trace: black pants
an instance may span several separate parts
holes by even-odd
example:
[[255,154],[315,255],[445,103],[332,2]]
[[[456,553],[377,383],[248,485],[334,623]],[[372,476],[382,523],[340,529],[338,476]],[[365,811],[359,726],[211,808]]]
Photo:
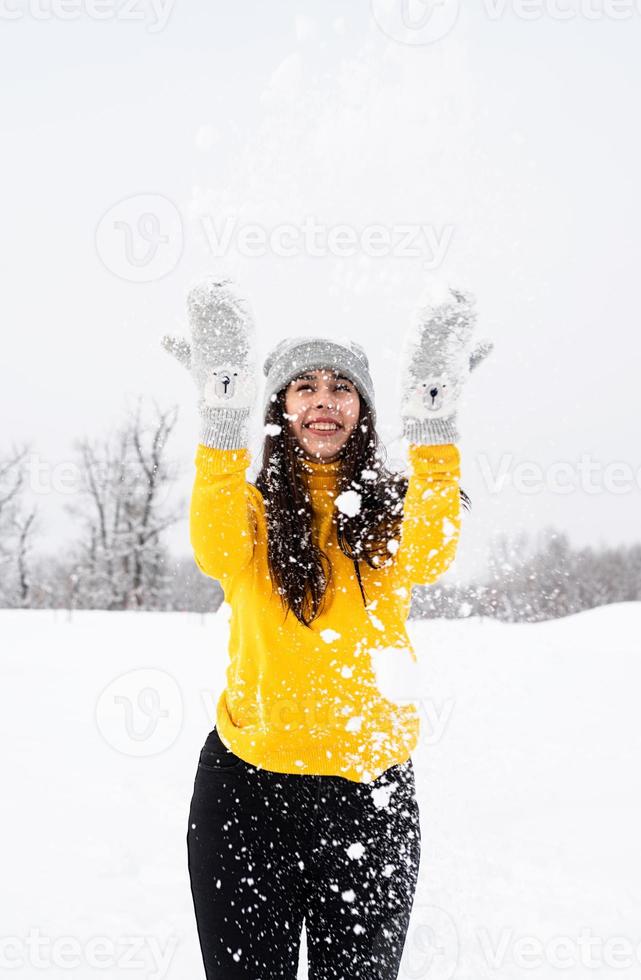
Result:
[[310,980],[397,980],[418,874],[420,858],[420,829],[412,760],[391,767],[371,784],[358,783],[342,777],[279,773],[254,767],[227,750],[214,728],[201,751],[190,809],[187,839],[189,873],[199,938],[207,980],[296,980],[302,924],[305,919]]

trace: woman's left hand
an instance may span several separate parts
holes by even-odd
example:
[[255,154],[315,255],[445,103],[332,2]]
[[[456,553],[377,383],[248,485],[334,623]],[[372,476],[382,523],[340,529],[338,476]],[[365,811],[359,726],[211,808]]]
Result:
[[435,299],[423,300],[415,311],[401,351],[399,377],[403,434],[411,443],[432,445],[455,443],[459,438],[457,426],[457,408],[464,385],[471,371],[475,369],[494,348],[492,341],[481,341],[472,349],[472,336],[476,321],[475,301],[472,295],[449,287],[445,294]]

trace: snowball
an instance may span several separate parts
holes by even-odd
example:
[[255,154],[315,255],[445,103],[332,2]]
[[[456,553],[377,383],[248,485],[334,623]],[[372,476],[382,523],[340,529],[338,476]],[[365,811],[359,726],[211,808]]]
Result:
[[361,509],[361,496],[357,491],[351,490],[347,490],[337,496],[334,502],[336,507],[344,514],[349,517],[353,517],[359,513]]
[[413,653],[411,647],[387,647],[385,648],[371,648],[369,651],[377,685],[383,697],[396,703],[407,700],[413,700],[420,689],[420,673],[417,660]]

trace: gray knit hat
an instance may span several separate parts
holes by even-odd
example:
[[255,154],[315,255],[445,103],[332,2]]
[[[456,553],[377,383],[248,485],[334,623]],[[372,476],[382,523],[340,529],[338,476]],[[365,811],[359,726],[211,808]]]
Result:
[[266,379],[263,407],[263,419],[271,403],[271,397],[304,372],[313,369],[332,368],[339,370],[355,384],[361,396],[366,400],[374,426],[376,422],[374,389],[369,370],[368,358],[362,345],[348,339],[343,343],[328,338],[303,336],[294,338],[286,338],[274,347],[266,357],[263,368]]

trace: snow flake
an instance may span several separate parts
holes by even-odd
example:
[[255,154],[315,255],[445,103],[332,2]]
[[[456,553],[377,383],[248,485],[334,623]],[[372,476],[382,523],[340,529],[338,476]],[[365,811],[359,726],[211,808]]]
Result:
[[383,876],[388,877],[390,877],[395,867],[393,864],[386,864],[382,872]]
[[325,643],[329,644],[341,638],[341,634],[338,632],[330,628],[327,628],[322,630],[319,634]]
[[345,731],[355,732],[359,732],[364,720],[363,716],[354,716],[350,718],[345,727]]
[[355,901],[355,893],[353,889],[349,889],[349,890],[342,892],[341,896],[343,900],[347,902],[351,902]]
[[346,665],[344,665],[340,672],[342,677],[347,679],[352,677],[353,673],[353,668]]
[[355,842],[346,849],[347,856],[353,859],[357,859],[362,857],[365,852],[365,846],[360,842]]
[[338,495],[334,503],[337,508],[344,514],[349,517],[354,517],[361,511],[361,495],[356,491],[352,490],[348,490]]
[[374,804],[378,809],[388,807],[391,794],[397,788],[398,784],[396,783],[390,783],[383,786],[378,787],[372,790],[371,793]]
[[442,523],[442,527],[445,540],[448,540],[456,533],[457,529],[453,522],[448,518],[444,516]]
[[360,934],[365,932],[365,928],[361,925],[358,923],[354,925],[353,930],[356,934]]

